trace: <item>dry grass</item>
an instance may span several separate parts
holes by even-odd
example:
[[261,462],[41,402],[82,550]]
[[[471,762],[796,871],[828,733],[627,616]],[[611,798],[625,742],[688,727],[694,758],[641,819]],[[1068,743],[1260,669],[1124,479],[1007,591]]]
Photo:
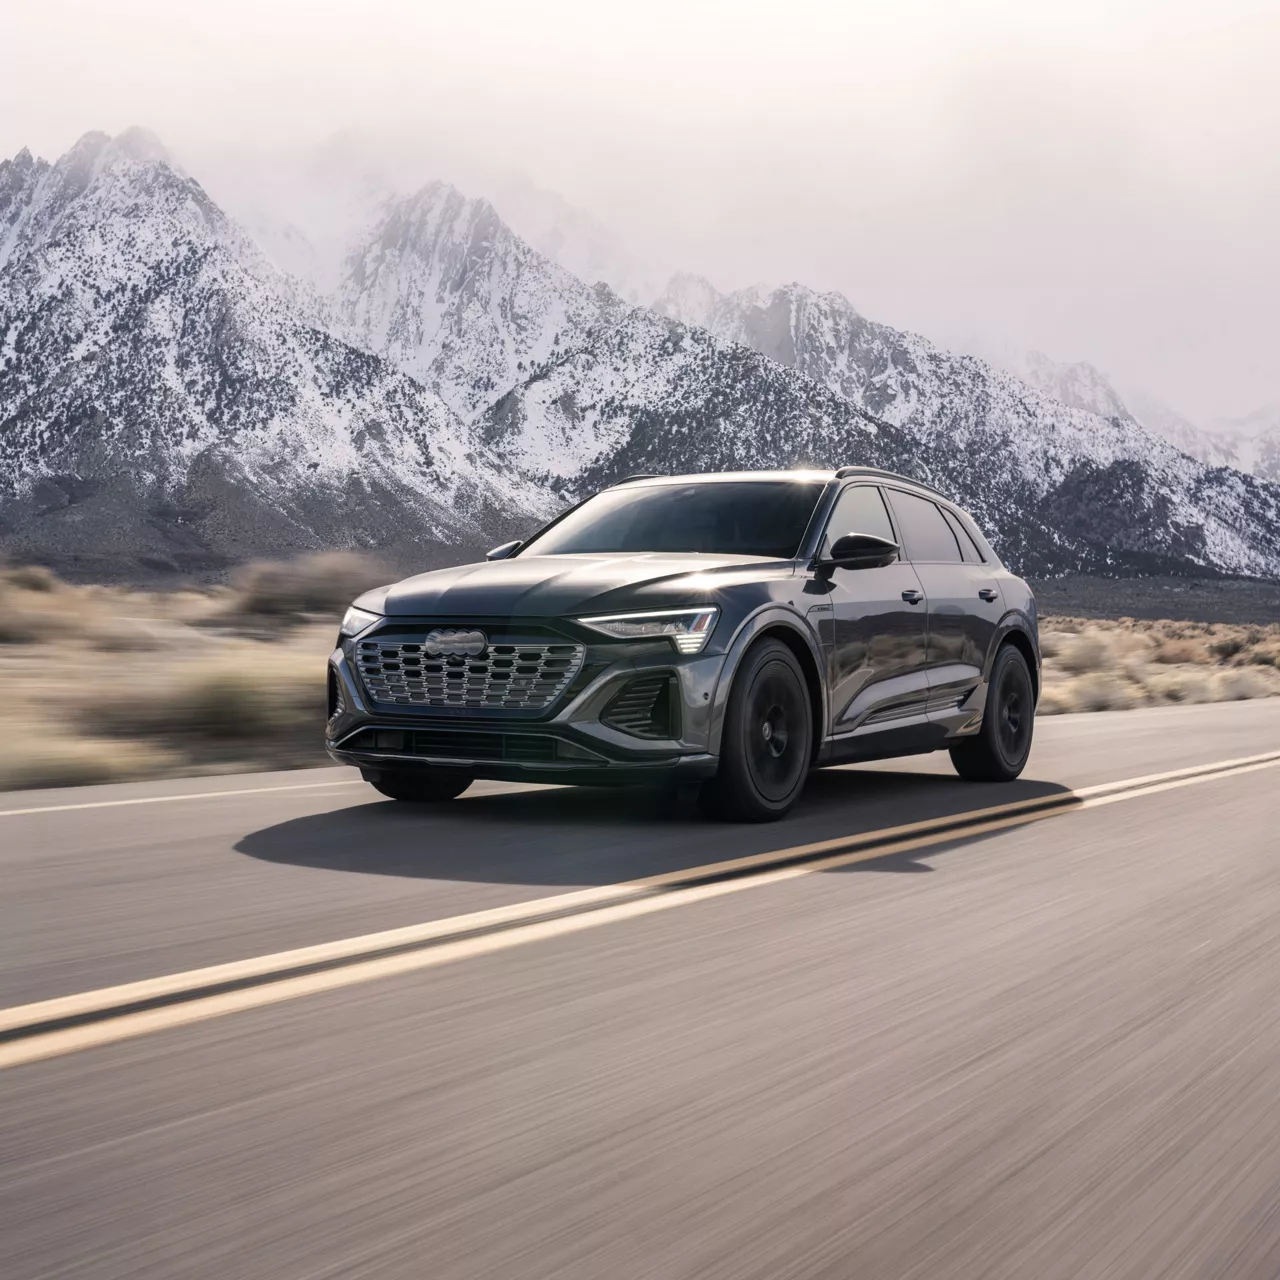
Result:
[[[288,607],[268,623],[262,611],[267,567],[256,566],[244,585],[201,591],[149,593],[97,586],[71,586],[29,568],[0,571],[0,693],[6,704],[6,733],[0,737],[0,788],[39,787],[323,763],[324,665],[334,640],[336,617],[354,594],[376,580],[378,570],[365,563],[354,592],[349,587],[357,572],[350,559],[311,558],[291,577],[282,570],[280,579],[307,584],[290,594]],[[324,575],[333,579],[327,598],[315,582]]]
[[[348,555],[325,555],[284,565],[251,565],[228,587],[154,594],[104,586],[69,586],[38,567],[0,569],[0,693],[6,709],[6,733],[0,736],[0,788],[52,786],[323,763],[324,664],[333,642],[336,618],[353,596],[388,575],[372,562]],[[1041,713],[1121,709],[1170,703],[1220,701],[1280,695],[1280,628],[1046,617],[1041,620],[1045,671]]]
[[1040,706],[1041,714],[1120,709],[1176,703],[1197,703],[1238,700],[1280,695],[1280,624],[1263,627],[1124,619],[1103,621],[1046,616],[1040,620],[1045,681]]

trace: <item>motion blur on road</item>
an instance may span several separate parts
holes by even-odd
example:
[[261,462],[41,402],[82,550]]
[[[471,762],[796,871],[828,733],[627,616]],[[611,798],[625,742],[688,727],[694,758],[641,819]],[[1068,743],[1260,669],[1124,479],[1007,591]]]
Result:
[[1028,772],[1014,785],[979,787],[956,780],[944,755],[818,773],[791,819],[764,827],[722,827],[645,794],[481,784],[444,808],[408,812],[338,768],[8,793],[0,801],[0,1230],[5,1280],[51,1277],[760,1277],[1269,1277],[1280,1273],[1280,1115],[1274,1101],[1280,1042],[1280,699],[1042,718]]

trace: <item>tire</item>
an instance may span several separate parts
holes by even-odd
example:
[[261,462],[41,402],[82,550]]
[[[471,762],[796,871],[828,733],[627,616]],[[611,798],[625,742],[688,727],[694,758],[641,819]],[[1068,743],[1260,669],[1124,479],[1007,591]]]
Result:
[[750,648],[730,690],[722,736],[719,768],[716,777],[704,783],[700,799],[704,810],[724,821],[762,822],[780,819],[793,807],[804,787],[811,763],[813,742],[813,711],[803,671],[789,648],[777,640],[767,639]]
[[398,801],[414,803],[438,803],[456,798],[471,785],[473,778],[467,774],[432,770],[408,772],[383,772],[377,776],[368,779],[373,787],[383,795]]
[[1023,772],[1032,745],[1035,711],[1034,690],[1026,659],[1013,644],[1006,644],[998,652],[992,668],[982,726],[979,733],[950,748],[951,761],[961,777],[973,781],[1013,781]]

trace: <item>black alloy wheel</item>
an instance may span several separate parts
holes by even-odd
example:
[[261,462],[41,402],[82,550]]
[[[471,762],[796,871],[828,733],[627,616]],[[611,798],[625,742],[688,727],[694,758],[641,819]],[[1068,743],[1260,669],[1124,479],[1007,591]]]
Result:
[[387,770],[366,778],[379,793],[398,801],[416,803],[431,803],[447,801],[457,797],[469,787],[474,779],[468,774],[459,771],[438,769]]
[[803,672],[793,652],[782,642],[768,638],[754,646],[745,657],[731,688],[722,735],[718,776],[703,786],[706,805],[716,816],[732,821],[769,821],[782,817],[794,804],[803,790],[812,759],[813,711]]
[[1030,752],[1034,728],[1035,696],[1029,668],[1022,653],[1011,642],[1000,649],[993,665],[982,727],[978,734],[959,743],[950,749],[951,758],[958,773],[965,779],[981,781],[1009,781],[1018,777],[1023,770]]

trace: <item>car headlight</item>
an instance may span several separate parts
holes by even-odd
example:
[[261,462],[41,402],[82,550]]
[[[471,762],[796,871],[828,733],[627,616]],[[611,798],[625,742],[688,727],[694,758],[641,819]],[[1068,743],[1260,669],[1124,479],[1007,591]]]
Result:
[[718,613],[717,607],[701,607],[692,609],[634,613],[578,618],[581,624],[603,633],[623,639],[670,638],[680,652],[686,654],[698,653],[704,648],[712,632]]
[[380,615],[352,607],[346,611],[339,630],[340,635],[344,637],[351,637],[364,630],[374,623],[380,620]]

